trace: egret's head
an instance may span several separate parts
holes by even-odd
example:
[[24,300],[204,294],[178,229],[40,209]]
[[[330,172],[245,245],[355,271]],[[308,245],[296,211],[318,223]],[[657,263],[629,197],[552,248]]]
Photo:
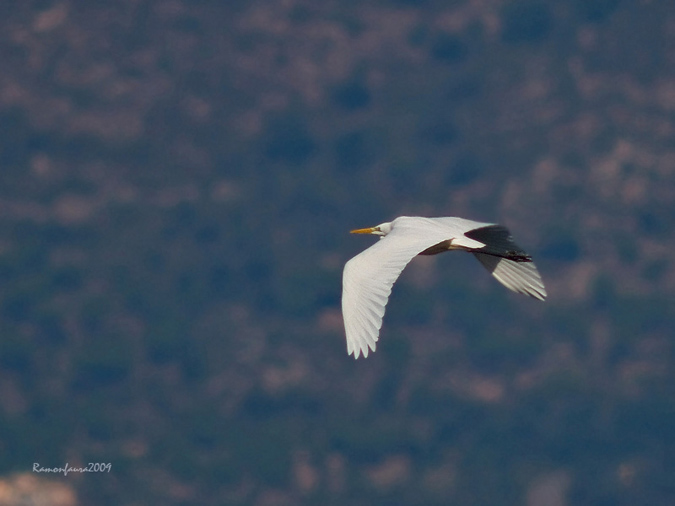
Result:
[[380,236],[384,236],[388,234],[391,230],[391,223],[384,223],[375,227],[353,230],[349,233],[358,234],[372,234]]

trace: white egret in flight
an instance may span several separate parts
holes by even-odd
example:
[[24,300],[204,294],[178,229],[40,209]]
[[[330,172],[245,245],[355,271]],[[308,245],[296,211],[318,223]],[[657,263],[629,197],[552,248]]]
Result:
[[404,217],[370,228],[354,230],[350,233],[378,235],[380,240],[347,262],[343,272],[342,309],[345,327],[348,353],[358,359],[361,353],[367,358],[369,350],[375,351],[385,309],[393,285],[407,264],[417,255],[433,255],[451,250],[471,251],[496,279],[510,290],[542,300],[546,298],[546,291],[539,273],[530,256],[515,243],[507,228],[497,224],[485,223],[454,217]]

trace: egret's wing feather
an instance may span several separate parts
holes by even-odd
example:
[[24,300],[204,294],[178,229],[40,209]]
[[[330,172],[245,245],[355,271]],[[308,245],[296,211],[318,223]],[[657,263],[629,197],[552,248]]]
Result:
[[449,237],[453,238],[453,244],[454,248],[477,249],[486,245],[482,242],[466,236],[466,233],[476,229],[492,226],[494,224],[481,222],[455,217],[439,217],[437,218],[420,218],[429,222],[429,226],[434,226],[443,230],[445,234]]
[[392,286],[408,262],[422,250],[417,247],[403,244],[387,236],[346,263],[343,274],[342,308],[346,332],[348,353],[358,358],[361,353],[367,358],[369,349],[375,351],[379,332]]
[[505,258],[481,253],[474,253],[475,256],[497,280],[509,289],[515,292],[525,294],[531,296],[540,300],[544,300],[547,294],[541,277],[534,263],[530,261],[524,262],[519,262]]
[[416,255],[439,242],[454,238],[447,230],[428,219],[419,220],[429,220],[412,223],[396,221],[395,226],[388,235],[347,262],[343,272],[342,308],[347,341],[347,350],[357,358],[362,354],[367,357],[370,350],[375,351],[385,309],[393,285],[405,267]]

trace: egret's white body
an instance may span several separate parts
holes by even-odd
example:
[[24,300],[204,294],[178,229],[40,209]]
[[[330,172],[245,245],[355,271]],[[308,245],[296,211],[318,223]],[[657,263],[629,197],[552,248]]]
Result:
[[527,253],[514,243],[507,229],[499,225],[452,217],[427,218],[423,217],[400,217],[391,222],[365,229],[355,230],[351,233],[367,233],[381,236],[379,241],[347,262],[343,272],[342,308],[346,334],[348,353],[357,358],[362,354],[367,357],[370,350],[375,351],[385,309],[393,285],[407,264],[418,254],[432,255],[450,250],[462,250],[472,252],[497,280],[510,290],[544,300],[546,296],[544,285],[536,267]]

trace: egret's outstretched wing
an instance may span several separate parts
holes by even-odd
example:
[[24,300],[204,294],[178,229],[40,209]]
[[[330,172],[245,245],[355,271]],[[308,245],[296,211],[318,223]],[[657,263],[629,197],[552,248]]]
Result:
[[[462,233],[432,218],[411,218],[403,217],[396,220],[391,232],[372,246],[350,260],[346,263],[343,273],[342,309],[345,326],[348,353],[358,358],[361,353],[367,358],[369,349],[375,351],[379,332],[392,286],[407,264],[422,251],[443,241],[454,239]],[[471,241],[470,246],[482,246],[482,244],[462,237],[462,241]]]
[[516,261],[487,254],[474,252],[475,257],[484,265],[499,282],[509,289],[515,292],[525,294],[543,301],[547,294],[541,277],[535,265],[532,261]]
[[508,229],[500,225],[490,225],[467,231],[466,236],[484,243],[484,247],[477,249],[470,250],[497,280],[510,290],[544,300],[546,296],[544,285],[539,273],[529,254],[516,244]]
[[342,309],[346,334],[348,355],[353,353],[356,359],[362,354],[367,357],[370,349],[375,351],[385,309],[393,285],[406,265],[430,244],[419,240],[409,240],[405,237],[390,234],[347,262],[343,272]]

